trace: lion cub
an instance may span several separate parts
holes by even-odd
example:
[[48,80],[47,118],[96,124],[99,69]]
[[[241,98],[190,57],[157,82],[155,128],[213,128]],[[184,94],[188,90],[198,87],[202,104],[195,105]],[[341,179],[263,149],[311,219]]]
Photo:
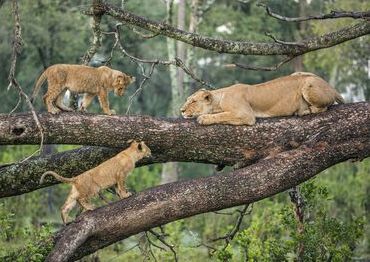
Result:
[[108,96],[108,91],[113,90],[117,96],[123,96],[126,87],[135,81],[135,78],[117,70],[111,69],[105,65],[97,68],[81,65],[57,64],[49,67],[40,75],[35,84],[31,101],[34,100],[40,88],[47,79],[48,83],[48,89],[43,98],[48,111],[53,114],[63,111],[72,111],[72,109],[64,105],[62,101],[65,93],[67,89],[74,93],[84,93],[82,104],[80,109],[83,111],[89,106],[95,96],[98,96],[100,104],[105,114],[111,115],[112,113],[109,107]]
[[151,150],[146,146],[144,142],[139,142],[133,141],[128,148],[94,168],[87,171],[73,178],[65,178],[52,171],[47,171],[41,176],[40,183],[43,183],[45,176],[51,175],[56,179],[62,182],[68,183],[72,185],[71,190],[61,210],[61,214],[64,224],[67,223],[69,211],[78,203],[82,206],[84,210],[93,210],[94,206],[89,203],[89,199],[98,194],[100,190],[108,188],[114,185],[117,185],[117,191],[121,199],[128,197],[131,195],[125,188],[125,180],[129,173],[135,168],[135,164],[138,160],[151,155]]
[[326,111],[329,106],[335,103],[345,103],[340,94],[324,80],[318,76],[312,73],[302,72],[296,72],[291,75],[282,77],[263,83],[254,85],[238,84],[215,90],[208,90],[202,89],[189,96],[181,109],[182,114],[184,118],[190,118],[197,117],[197,122],[204,125],[217,124],[244,125],[253,125],[257,118],[297,115],[299,116]]

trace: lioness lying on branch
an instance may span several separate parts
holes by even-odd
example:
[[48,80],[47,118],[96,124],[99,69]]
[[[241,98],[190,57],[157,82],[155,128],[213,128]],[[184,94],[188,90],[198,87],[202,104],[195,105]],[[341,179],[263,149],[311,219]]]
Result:
[[69,90],[73,93],[85,93],[80,110],[84,111],[89,106],[95,96],[98,96],[100,104],[105,114],[111,115],[112,113],[109,107],[108,96],[108,91],[113,90],[117,96],[123,96],[126,87],[135,81],[135,78],[117,70],[111,69],[105,65],[97,68],[81,65],[57,64],[47,68],[39,77],[36,82],[33,92],[31,100],[34,100],[42,84],[47,80],[48,82],[48,89],[43,98],[48,111],[53,114],[60,112],[60,110],[67,111],[72,111],[72,109],[64,105],[62,101],[66,90]]
[[301,116],[312,113],[325,112],[330,105],[336,103],[345,103],[340,94],[324,80],[318,76],[311,73],[302,72],[298,72],[291,75],[279,78],[263,83],[254,85],[238,84],[215,90],[208,90],[202,89],[196,92],[188,98],[185,104],[181,107],[181,111],[184,118],[192,118],[197,117],[197,121],[201,124],[206,125],[214,124],[249,125],[253,125],[257,118],[297,115]]
[[56,179],[62,182],[72,184],[71,190],[61,210],[62,219],[65,224],[67,223],[69,211],[78,203],[82,206],[84,210],[92,210],[94,209],[93,205],[89,203],[90,198],[98,194],[100,190],[108,188],[114,185],[117,185],[117,192],[121,199],[128,197],[132,194],[125,189],[125,180],[128,174],[135,168],[135,164],[138,160],[151,155],[151,150],[146,146],[144,142],[137,143],[136,141],[133,141],[128,149],[123,151],[94,168],[87,171],[78,176],[71,178],[65,178],[52,171],[47,171],[41,176],[40,183],[43,183],[45,176],[51,175]]

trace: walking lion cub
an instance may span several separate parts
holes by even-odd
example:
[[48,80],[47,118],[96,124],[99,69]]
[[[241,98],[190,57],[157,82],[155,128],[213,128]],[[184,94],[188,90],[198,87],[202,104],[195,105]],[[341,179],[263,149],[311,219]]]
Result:
[[94,168],[87,171],[73,178],[65,178],[52,171],[47,171],[41,176],[40,183],[43,183],[45,176],[50,175],[59,181],[71,184],[72,186],[71,190],[64,204],[61,209],[61,216],[65,225],[68,220],[68,214],[78,202],[84,210],[93,210],[94,206],[89,203],[90,198],[97,195],[102,190],[117,184],[117,192],[121,199],[128,197],[132,194],[125,189],[125,180],[129,173],[135,168],[135,164],[138,160],[151,155],[151,150],[146,146],[144,142],[139,142],[133,141],[128,148]]
[[303,72],[298,72],[291,75],[279,78],[263,83],[254,85],[238,84],[215,90],[208,90],[202,89],[187,98],[185,104],[181,107],[181,111],[184,118],[192,118],[197,117],[197,122],[204,125],[219,124],[242,125],[253,125],[257,118],[297,115],[301,116],[312,113],[325,112],[330,105],[336,103],[345,103],[340,94],[324,80],[315,74]]
[[48,83],[48,89],[43,98],[48,111],[53,114],[59,113],[61,111],[72,111],[72,109],[64,105],[62,101],[66,90],[69,90],[73,93],[84,93],[82,104],[80,109],[83,111],[89,106],[95,96],[98,96],[101,107],[105,114],[111,115],[112,113],[109,107],[108,96],[108,91],[113,90],[117,96],[123,96],[126,87],[135,81],[135,78],[117,70],[111,69],[105,65],[97,68],[81,65],[57,64],[49,67],[40,75],[35,84],[32,96],[32,100],[34,100],[40,88],[47,79]]

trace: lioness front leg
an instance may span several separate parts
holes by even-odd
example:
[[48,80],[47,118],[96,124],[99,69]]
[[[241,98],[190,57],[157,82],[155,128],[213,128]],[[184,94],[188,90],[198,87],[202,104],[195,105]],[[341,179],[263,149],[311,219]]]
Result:
[[208,114],[202,115],[197,118],[198,123],[203,125],[220,124],[241,125],[252,125],[256,122],[255,117],[253,114],[244,114],[239,116],[235,116],[235,113],[229,112],[221,112],[223,113],[212,114]]
[[100,91],[98,98],[99,96],[99,101],[104,113],[108,115],[112,115],[113,113],[109,108],[109,104],[107,96],[107,93],[103,91],[101,93]]

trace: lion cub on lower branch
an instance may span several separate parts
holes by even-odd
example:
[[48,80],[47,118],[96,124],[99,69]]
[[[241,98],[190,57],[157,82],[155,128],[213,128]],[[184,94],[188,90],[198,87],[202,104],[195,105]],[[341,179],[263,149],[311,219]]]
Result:
[[65,93],[67,89],[74,93],[85,93],[80,110],[84,111],[90,104],[96,95],[98,96],[100,104],[105,114],[111,115],[112,113],[109,107],[108,96],[108,91],[113,90],[117,96],[123,96],[126,87],[135,81],[135,78],[117,70],[111,69],[105,65],[97,68],[81,65],[57,64],[49,67],[40,75],[36,82],[32,96],[32,100],[34,100],[40,88],[47,79],[48,85],[48,89],[43,98],[48,111],[53,114],[63,111],[72,111],[72,109],[64,105],[62,101]]
[[135,164],[138,160],[151,155],[151,150],[146,146],[144,142],[139,142],[133,141],[128,149],[124,150],[112,158],[104,162],[98,166],[72,178],[65,178],[52,171],[47,171],[41,176],[40,183],[42,183],[46,175],[51,175],[57,180],[71,184],[72,186],[71,190],[61,210],[62,219],[65,224],[67,223],[69,211],[78,203],[82,206],[84,210],[90,210],[94,209],[93,205],[88,202],[90,198],[98,194],[100,190],[108,188],[114,185],[117,185],[117,191],[121,199],[128,197],[131,195],[125,188],[125,180],[128,174],[135,168]]
[[343,99],[338,92],[325,81],[315,74],[304,72],[298,72],[291,75],[279,78],[263,83],[254,85],[238,84],[212,91],[203,89],[196,92],[187,99],[186,103],[182,106],[181,111],[184,118],[190,118],[197,117],[197,121],[202,125],[219,124],[244,125],[253,125],[258,117],[264,118],[267,117],[298,115],[300,116],[312,113],[325,112],[330,105],[336,103],[344,103]]

